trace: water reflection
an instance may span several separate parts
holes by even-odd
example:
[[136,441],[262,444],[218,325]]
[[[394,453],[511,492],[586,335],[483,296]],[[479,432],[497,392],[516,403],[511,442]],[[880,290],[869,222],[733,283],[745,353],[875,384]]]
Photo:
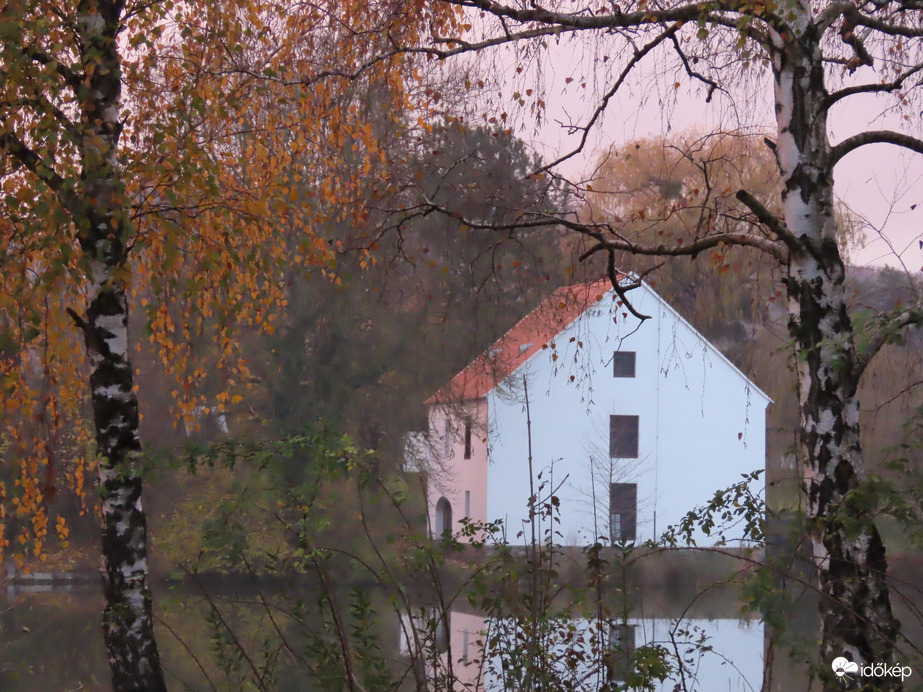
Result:
[[[664,681],[657,681],[654,690],[666,692],[676,689],[739,692],[754,692],[762,689],[764,662],[764,626],[758,619],[637,617],[621,621],[555,618],[536,623],[488,617],[456,609],[441,619],[435,609],[425,608],[413,615],[400,618],[400,652],[406,656],[423,653],[430,668],[428,678],[437,679],[451,669],[452,676],[470,692],[498,692],[522,687],[525,676],[532,675],[533,686],[539,678],[563,689],[598,690],[633,682],[637,685],[645,674],[659,679],[661,671],[655,659],[662,658],[668,667]],[[542,662],[531,661],[535,668],[527,674],[531,632],[535,633]]]
[[[332,689],[314,681],[318,659],[311,647],[315,634],[330,638],[328,652],[337,652],[337,635],[319,615],[337,601],[354,648],[358,632],[377,642],[375,652],[385,664],[387,683],[365,689],[491,692],[512,689],[544,689],[568,689],[599,692],[622,680],[637,685],[639,675],[659,676],[658,662],[663,658],[671,668],[652,689],[667,692],[675,689],[730,692],[787,692],[811,688],[806,668],[791,664],[790,649],[809,659],[817,647],[817,605],[809,593],[790,604],[784,641],[773,646],[767,640],[770,633],[760,620],[735,618],[739,605],[733,597],[692,601],[671,590],[671,599],[649,586],[625,617],[590,619],[573,614],[529,622],[458,607],[409,606],[384,589],[346,585],[329,598],[317,589],[298,586],[233,588],[224,582],[208,591],[189,585],[155,591],[156,629],[164,667],[172,690],[228,690],[261,689],[286,692]],[[110,690],[109,675],[99,622],[104,601],[97,587],[75,586],[46,592],[0,591],[0,691]],[[254,662],[272,661],[272,675],[254,686],[252,672],[245,666],[227,669],[216,652],[215,625],[219,624]],[[911,616],[899,608],[910,641],[920,641],[918,627]],[[355,605],[359,594],[368,602],[370,616],[357,625]],[[295,617],[293,603],[318,604]],[[524,672],[531,662],[537,674],[529,680]],[[357,665],[362,665],[362,653],[355,647]]]
[[[17,584],[15,589],[0,589],[0,692],[110,691],[111,681],[101,627],[104,602],[99,585]],[[305,682],[308,677],[288,658],[281,657],[272,667],[273,675],[261,689],[247,682],[255,676],[247,667],[218,654],[216,648],[214,613],[219,611],[229,637],[233,636],[245,656],[262,655],[264,642],[270,652],[278,650],[282,643],[274,638],[275,630],[255,590],[223,588],[206,593],[193,585],[155,588],[155,631],[169,690],[236,690],[271,689],[286,692],[304,692],[313,688]]]
[[[656,689],[666,692],[682,681],[687,690],[750,692],[762,689],[763,627],[759,621],[709,617],[672,618],[650,613],[622,621],[592,620],[574,617],[552,619],[541,622],[541,645],[548,674],[577,690],[595,691],[632,675],[639,654],[661,646],[674,670]],[[436,607],[416,607],[398,614],[384,592],[375,596],[382,653],[393,662],[395,690],[467,690],[481,692],[520,689],[522,665],[529,654],[523,623],[456,608],[443,615]],[[98,589],[84,586],[41,593],[13,593],[0,604],[0,690],[7,692],[32,692],[36,690],[109,690],[109,675],[99,622],[103,604]],[[198,589],[183,587],[155,593],[158,637],[166,673],[174,689],[211,690],[251,689],[242,679],[229,679],[215,660],[213,632],[209,624],[209,602],[215,602],[241,642],[249,646],[273,635],[259,593],[223,589],[205,597]],[[301,691],[313,689],[310,675],[293,656],[281,655],[274,680],[266,689]],[[283,628],[288,646],[295,646],[301,624],[289,623]]]
[[38,690],[106,690],[111,688],[100,622],[103,600],[98,586],[32,584],[4,590],[5,598],[0,598],[0,690],[7,692],[34,692]]

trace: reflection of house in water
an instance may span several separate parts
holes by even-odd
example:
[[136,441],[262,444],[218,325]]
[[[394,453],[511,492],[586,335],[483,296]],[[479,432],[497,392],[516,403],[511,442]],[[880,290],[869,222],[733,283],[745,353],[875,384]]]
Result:
[[[606,685],[625,681],[634,670],[637,656],[648,656],[653,647],[662,647],[672,668],[666,680],[655,683],[654,690],[666,692],[676,689],[731,692],[757,692],[763,685],[764,627],[758,620],[690,618],[679,621],[665,618],[629,618],[625,623],[615,623],[573,619],[554,619],[545,621],[547,634],[544,649],[548,654],[546,658],[562,688],[588,691],[604,689]],[[508,677],[516,665],[504,665],[504,657],[523,655],[525,649],[522,630],[512,620],[492,619],[455,610],[448,617],[449,642],[441,642],[441,667],[445,667],[450,654],[455,679],[471,692],[498,692],[518,688],[517,681]],[[491,651],[484,655],[484,644],[488,641],[494,642]],[[402,654],[410,652],[403,634]]]
[[428,508],[432,532],[458,531],[463,517],[482,522],[504,519],[507,542],[524,543],[531,532],[522,530],[529,496],[535,491],[540,503],[553,493],[560,503],[559,543],[585,546],[603,537],[614,542],[650,540],[669,525],[677,524],[687,511],[710,500],[716,491],[739,482],[742,475],[765,467],[765,409],[770,400],[721,353],[644,283],[630,293],[634,308],[652,318],[642,322],[628,311],[607,280],[559,289],[429,399],[429,433],[407,439],[419,466],[429,471]]

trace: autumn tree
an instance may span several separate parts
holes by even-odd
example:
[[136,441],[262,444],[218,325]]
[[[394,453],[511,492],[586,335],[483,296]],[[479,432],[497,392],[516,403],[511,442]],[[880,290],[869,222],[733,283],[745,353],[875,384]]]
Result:
[[[543,295],[548,281],[563,281],[566,253],[560,252],[562,237],[558,229],[541,229],[519,236],[468,232],[459,222],[437,214],[413,214],[404,205],[406,188],[424,184],[429,196],[485,220],[513,219],[524,205],[537,210],[553,202],[551,183],[525,177],[537,163],[520,140],[498,129],[467,126],[456,118],[437,118],[418,128],[392,122],[392,137],[381,131],[379,139],[388,141],[387,158],[373,167],[374,189],[366,190],[368,217],[359,225],[352,220],[330,224],[326,233],[343,245],[336,255],[335,282],[321,282],[293,273],[289,281],[289,308],[274,337],[265,341],[260,361],[265,361],[267,406],[258,406],[269,429],[281,433],[299,432],[306,422],[323,420],[348,432],[358,444],[377,451],[392,462],[401,463],[403,432],[424,423],[424,408],[419,404],[502,332]],[[536,273],[548,280],[534,282]]]
[[[134,299],[147,314],[151,344],[173,382],[174,414],[189,421],[209,390],[218,409],[236,406],[253,378],[236,338],[241,332],[270,333],[284,300],[282,268],[292,264],[325,266],[331,247],[317,230],[320,215],[333,206],[343,218],[352,213],[351,197],[364,181],[320,156],[322,142],[351,142],[352,163],[382,156],[373,133],[353,107],[353,91],[373,82],[388,84],[382,110],[401,113],[411,98],[402,85],[412,62],[399,57],[354,73],[356,66],[394,41],[411,40],[422,23],[448,30],[455,12],[364,3],[210,2],[154,3],[113,0],[32,0],[0,4],[0,233],[2,240],[2,370],[5,404],[3,440],[6,468],[0,486],[0,525],[2,546],[26,544],[39,556],[51,524],[64,540],[67,530],[49,503],[59,486],[85,493],[84,471],[97,469],[102,527],[102,573],[106,604],[104,630],[115,690],[165,689],[154,635],[148,579],[146,519],[141,505],[142,469],[138,400],[131,352],[142,345],[128,334],[128,313]],[[212,345],[204,355],[189,345],[199,333],[210,334]],[[340,201],[320,212],[310,198]]]
[[[617,222],[625,238],[649,244],[671,243],[694,235],[697,227],[734,215],[743,218],[745,213],[734,193],[744,187],[765,200],[779,195],[780,181],[771,151],[764,146],[761,136],[746,132],[710,134],[693,131],[668,136],[652,137],[606,148],[596,159],[590,187],[583,196],[585,222]],[[778,269],[775,263],[740,247],[720,245],[695,256],[692,261],[672,264],[669,272],[655,272],[663,260],[656,257],[639,257],[623,250],[614,257],[616,266],[642,274],[649,272],[658,292],[685,315],[694,315],[696,324],[712,341],[726,335],[729,341],[746,341],[744,330],[764,321],[764,306],[773,302]],[[585,251],[588,245],[578,236],[573,236]],[[692,206],[686,199],[701,200]]]
[[[882,109],[895,108],[907,126],[919,128],[920,74],[923,69],[923,10],[917,2],[689,2],[685,0],[506,4],[492,0],[441,0],[468,13],[465,33],[437,32],[430,43],[401,46],[440,58],[510,47],[503,59],[517,65],[516,74],[529,74],[530,60],[551,45],[563,45],[588,52],[582,88],[599,96],[585,118],[569,122],[582,147],[606,110],[615,108],[632,79],[689,81],[706,98],[752,122],[740,86],[773,105],[766,144],[774,154],[781,181],[779,196],[760,198],[747,188],[733,191],[738,206],[729,213],[704,213],[685,236],[651,242],[628,237],[618,218],[586,220],[571,216],[557,220],[589,240],[588,255],[607,255],[613,282],[615,253],[665,257],[692,256],[730,246],[748,247],[764,253],[780,266],[789,299],[789,331],[796,345],[800,396],[800,445],[807,471],[810,530],[819,571],[822,629],[821,657],[825,664],[844,654],[861,663],[894,662],[899,630],[890,605],[884,548],[870,505],[851,501],[863,480],[866,465],[860,433],[857,387],[864,370],[883,344],[909,326],[923,322],[919,305],[892,310],[857,330],[849,312],[844,287],[846,273],[834,203],[834,170],[849,154],[867,145],[886,144],[923,154],[923,140],[901,129],[867,129],[836,142],[829,129],[830,113],[863,96],[876,96]],[[517,105],[545,116],[548,94],[519,87],[513,95]],[[683,191],[679,200],[684,207],[708,209],[690,190]],[[526,215],[517,225],[527,227],[550,221],[541,215]],[[828,671],[825,688],[835,690],[840,683]],[[890,679],[876,682],[896,690],[901,682]],[[854,682],[870,690],[872,680]]]

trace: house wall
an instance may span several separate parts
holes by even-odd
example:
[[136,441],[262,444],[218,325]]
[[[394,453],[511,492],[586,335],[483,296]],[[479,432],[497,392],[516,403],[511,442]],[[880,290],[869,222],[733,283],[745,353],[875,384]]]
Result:
[[[487,396],[489,439],[486,518],[505,520],[508,543],[526,543],[531,537],[527,504],[530,493],[529,441],[525,401],[528,392],[532,455],[532,484],[542,504],[553,491],[560,501],[560,524],[544,521],[537,529],[537,540],[544,540],[552,530],[557,544],[584,545],[609,534],[609,482],[638,483],[637,541],[658,537],[668,525],[677,523],[687,511],[708,501],[720,489],[741,481],[741,474],[765,467],[765,408],[769,400],[687,323],[645,286],[631,293],[636,309],[653,317],[641,324],[611,299],[612,292],[555,338],[553,347],[538,352]],[[637,459],[609,459],[609,415],[639,415],[639,450]],[[636,352],[635,378],[614,378],[611,359],[616,349]]]
[[[459,520],[466,516],[466,492],[470,493],[468,504],[468,515],[472,521],[483,522],[487,519],[487,469],[488,459],[486,438],[487,434],[487,401],[483,399],[450,406],[435,406],[429,410],[429,431],[430,458],[427,487],[430,532],[435,538],[437,525],[436,510],[439,499],[443,497],[450,503],[452,510],[452,533],[457,532],[461,527]],[[471,459],[465,459],[465,426],[467,420],[471,426]],[[448,447],[445,439],[448,432]]]

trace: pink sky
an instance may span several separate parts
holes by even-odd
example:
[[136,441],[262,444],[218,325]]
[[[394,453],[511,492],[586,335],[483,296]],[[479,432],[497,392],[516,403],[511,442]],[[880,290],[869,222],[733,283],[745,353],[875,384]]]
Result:
[[[769,135],[774,130],[772,93],[768,75],[759,76],[733,96],[741,104],[735,108],[730,98],[717,93],[709,105],[703,93],[688,90],[689,79],[664,64],[650,63],[659,76],[627,82],[621,99],[611,101],[606,114],[588,141],[585,153],[562,164],[559,170],[573,179],[586,177],[593,161],[602,149],[644,137],[666,135],[692,128],[710,131],[743,127],[766,130]],[[854,249],[851,261],[857,264],[887,264],[899,267],[902,262],[911,273],[923,270],[923,255],[918,244],[923,235],[923,156],[888,145],[869,145],[846,156],[834,172],[836,196],[869,223],[865,247]],[[603,68],[590,52],[565,43],[552,51],[538,72],[534,60],[520,63],[527,66],[522,73],[515,73],[516,59],[508,54],[493,61],[492,68],[508,104],[516,91],[525,95],[528,88],[547,102],[545,122],[539,126],[526,114],[518,125],[517,134],[537,148],[549,160],[574,147],[579,138],[566,136],[558,122],[585,119],[597,102],[593,96],[594,72]],[[882,113],[887,104],[871,96],[845,98],[830,114],[830,134],[833,144],[864,129],[894,129],[917,135],[908,125],[919,124],[919,113],[907,121],[898,113]],[[863,81],[878,81],[877,76],[865,67],[855,75]]]

